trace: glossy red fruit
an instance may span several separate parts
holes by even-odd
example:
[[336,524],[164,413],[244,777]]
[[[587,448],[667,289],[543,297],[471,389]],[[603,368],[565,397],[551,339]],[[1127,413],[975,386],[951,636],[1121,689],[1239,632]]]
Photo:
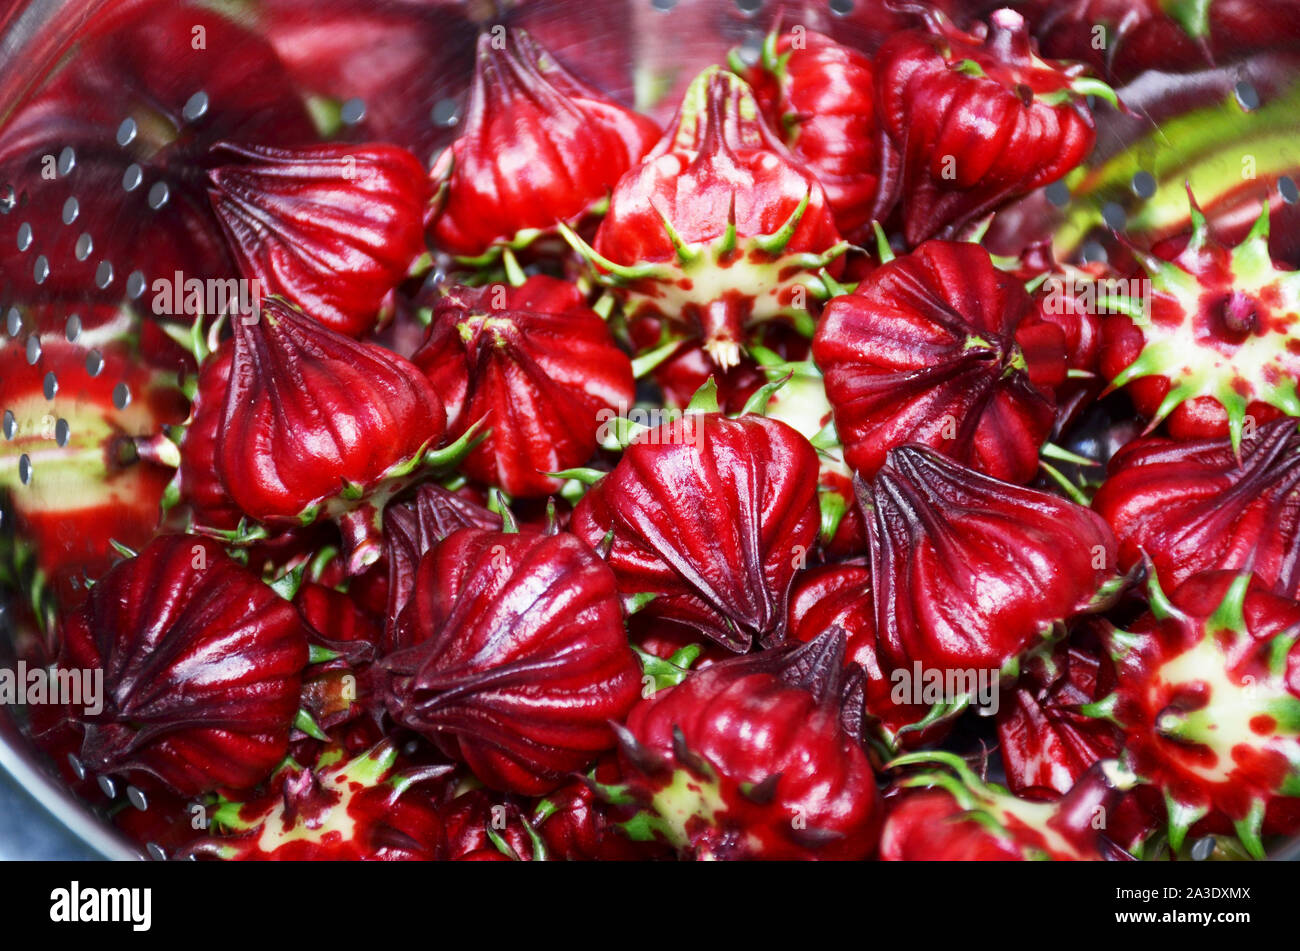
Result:
[[1034,319],[1030,299],[1017,279],[993,266],[988,253],[976,244],[933,241],[881,266],[862,282],[855,293],[835,298],[825,308],[813,345],[813,358],[825,375],[825,386],[848,463],[866,479],[874,475],[891,449],[909,442],[924,444],[996,478],[1019,483],[1031,482],[1038,470],[1038,451],[1053,427],[1054,401],[1050,386],[1066,378],[1064,337],[1059,328]]
[[1048,55],[1089,62],[1096,70],[1125,82],[1147,71],[1184,72],[1231,61],[1254,51],[1300,47],[1299,6],[1292,0],[1261,3],[1256,0],[1210,0],[1204,3],[1182,5],[1154,0],[1070,0],[1060,3],[1040,0],[1034,5],[1043,9],[1028,13],[1042,47]]
[[360,337],[374,329],[384,299],[424,251],[423,220],[430,193],[423,166],[406,150],[382,144],[333,144],[291,149],[218,143],[208,155],[209,196],[244,279],[259,281],[261,293],[282,295],[294,301],[324,325],[349,336]]
[[181,857],[247,861],[430,861],[444,858],[446,847],[443,824],[425,783],[451,770],[447,766],[397,773],[398,745],[388,738],[361,755],[350,757],[340,746],[326,749],[312,768],[289,766],[276,776],[276,788],[266,795],[244,801],[220,801],[209,819],[217,833],[186,848]]
[[623,731],[620,766],[627,781],[622,793],[642,805],[643,812],[624,826],[634,839],[659,838],[692,859],[851,860],[869,857],[875,850],[879,826],[880,802],[871,766],[853,731],[842,722],[844,634],[832,632],[809,645],[730,659],[686,677],[679,685],[660,691],[633,710]]
[[433,167],[432,178],[443,189],[439,210],[430,226],[429,237],[437,247],[459,257],[478,258],[504,246],[522,246],[541,233],[553,232],[558,223],[575,224],[604,200],[609,190],[646,152],[660,135],[657,126],[579,80],[521,29],[508,32],[488,31],[479,36],[475,73],[462,134]]
[[871,569],[866,563],[846,562],[810,568],[797,577],[791,592],[789,608],[789,635],[794,640],[807,643],[834,627],[844,631],[847,636],[845,662],[859,665],[864,670],[864,700],[869,732],[889,750],[908,749],[940,740],[952,726],[953,715],[964,709],[964,705],[951,709],[934,709],[921,703],[899,702],[895,697],[895,669],[882,662],[877,642],[875,625],[876,609],[871,587]]
[[1270,593],[1246,572],[1220,571],[1194,575],[1166,597],[1153,578],[1149,591],[1151,611],[1124,631],[1112,630],[1106,643],[1116,665],[1116,690],[1094,704],[1094,712],[1121,725],[1127,764],[1141,779],[1162,791],[1168,807],[1170,848],[1177,853],[1190,827],[1203,818],[1230,822],[1250,856],[1265,858],[1261,837],[1281,820],[1294,832],[1295,797],[1300,796],[1300,708],[1300,603]]
[[609,722],[621,720],[639,694],[642,673],[626,639],[613,574],[587,546],[569,534],[508,533],[466,528],[452,534],[421,559],[413,595],[398,624],[412,630],[399,641],[416,645],[387,657],[382,663],[393,675],[387,703],[394,720],[433,739],[449,755],[465,763],[481,781],[494,788],[526,794],[547,793],[615,743]]
[[281,299],[267,298],[256,321],[236,318],[232,370],[216,460],[218,473],[235,505],[249,518],[274,525],[309,524],[322,514],[342,521],[350,571],[355,574],[378,558],[378,516],[389,497],[420,474],[427,452],[440,444],[446,429],[446,412],[441,400],[420,371],[401,357],[376,345],[360,343],[326,328]]
[[176,498],[167,500],[185,504],[195,525],[222,531],[235,531],[244,515],[232,500],[217,472],[217,456],[233,362],[233,344],[223,343],[200,367],[191,406],[191,416],[180,445],[180,463],[172,489]]
[[627,413],[636,396],[631,360],[615,343],[603,319],[586,305],[584,294],[571,283],[536,274],[517,286],[451,287],[435,306],[428,336],[411,360],[423,371],[447,405],[451,435],[455,438],[481,419],[492,431],[464,460],[463,471],[478,482],[499,487],[514,497],[540,497],[557,492],[564,481],[545,474],[585,465],[597,450],[597,435],[604,422]]
[[1173,588],[1200,571],[1250,568],[1261,583],[1288,597],[1300,597],[1300,499],[1295,490],[1300,481],[1300,436],[1295,419],[1284,419],[1265,424],[1243,437],[1237,454],[1227,437],[1183,442],[1160,438],[1139,439],[1129,444],[1110,461],[1107,478],[1093,500],[1093,507],[1110,524],[1119,541],[1119,564],[1126,570],[1148,556],[1163,583]]
[[77,707],[69,712],[85,729],[80,759],[90,771],[130,776],[139,772],[157,778],[181,796],[222,788],[246,789],[261,781],[284,755],[298,705],[300,674],[307,661],[307,640],[297,611],[212,541],[195,536],[167,535],[155,539],[138,555],[121,562],[95,584],[85,604],[65,622],[59,668],[72,671],[103,669],[103,710],[90,714]]
[[633,842],[617,824],[629,817],[629,809],[604,802],[599,793],[599,784],[615,784],[620,778],[616,762],[611,758],[593,770],[595,783],[589,782],[586,777],[569,782],[540,801],[531,822],[546,845],[548,856],[554,860],[579,861],[637,861],[671,857],[671,852],[654,843]]
[[845,250],[824,192],[816,177],[790,154],[765,123],[751,89],[737,76],[715,66],[701,73],[690,86],[673,126],[645,160],[620,180],[611,197],[609,211],[596,235],[594,252],[569,236],[622,293],[630,322],[649,316],[666,321],[672,336],[697,338],[721,371],[738,364],[752,325],[780,318],[811,331],[809,287],[823,266],[839,274],[839,257]]
[[538,834],[524,809],[524,804],[517,797],[491,792],[480,787],[463,791],[439,805],[439,813],[444,825],[447,841],[447,859],[453,861],[541,861],[549,858],[546,843]]
[[1083,67],[1043,61],[1034,51],[1024,19],[1012,10],[999,10],[968,34],[937,14],[930,15],[926,29],[907,30],[890,37],[875,55],[875,78],[881,121],[902,154],[902,209],[905,239],[913,246],[930,237],[951,237],[1004,203],[1059,179],[1088,155],[1095,141],[1095,125],[1084,98],[1091,93],[1116,102],[1114,93],[1100,81],[1080,77]]
[[614,470],[589,490],[572,513],[571,530],[606,555],[626,605],[651,616],[687,625],[734,651],[746,651],[755,642],[778,645],[785,636],[787,594],[796,571],[804,565],[815,540],[820,518],[816,498],[818,459],[810,443],[786,424],[749,414],[734,419],[715,413],[688,412],[676,420],[637,435]]
[[399,627],[397,622],[416,587],[416,577],[422,557],[455,530],[467,527],[496,530],[502,526],[501,516],[464,497],[433,484],[419,486],[412,500],[387,507],[384,514],[384,547],[388,578],[384,639],[378,643],[385,654],[412,644],[402,638],[415,635],[414,629]]
[[1131,782],[1114,761],[1097,764],[1057,802],[1040,802],[1017,798],[1001,787],[980,779],[963,760],[951,753],[925,752],[900,757],[892,766],[940,764],[949,768],[913,773],[897,781],[903,790],[888,801],[889,810],[881,833],[880,858],[887,861],[992,861],[1125,859],[1131,857],[1111,843],[1097,820],[1112,808],[1119,790]]
[[1123,583],[1116,569],[1116,542],[1106,523],[1092,511],[1052,494],[1003,483],[965,468],[928,449],[909,445],[891,452],[887,463],[861,497],[868,525],[879,650],[889,665],[906,668],[919,661],[924,668],[998,670],[1059,634],[1062,622],[1076,615],[1108,607]]
[[1101,370],[1113,387],[1125,387],[1140,413],[1149,418],[1148,432],[1163,421],[1174,438],[1194,439],[1228,435],[1237,447],[1249,415],[1256,424],[1282,416],[1300,417],[1296,380],[1300,375],[1300,271],[1285,271],[1275,266],[1268,250],[1269,213],[1267,204],[1246,238],[1234,248],[1227,248],[1210,234],[1206,220],[1189,193],[1193,226],[1190,242],[1169,262],[1151,254],[1138,254],[1149,280],[1148,298],[1138,315],[1114,315],[1105,320]]
[[1004,695],[997,721],[999,749],[1010,789],[1017,795],[1040,798],[1066,794],[1095,763],[1118,756],[1122,737],[1113,724],[1089,715],[1083,710],[1110,691],[1109,675],[1094,644],[1062,644],[1059,649],[1031,666],[1013,690]]
[[[10,338],[0,349],[0,491],[8,497],[13,530],[33,546],[43,586],[49,585],[66,607],[84,598],[85,582],[104,573],[117,557],[111,542],[115,540],[126,546],[144,546],[156,530],[175,448],[162,434],[163,427],[181,423],[186,415],[185,400],[172,375],[156,371],[141,359],[138,351],[120,341],[84,340],[89,346],[68,343],[62,334],[31,334]],[[130,401],[114,400],[125,391]]]
[[769,125],[777,131],[794,156],[816,175],[823,187],[841,233],[855,236],[874,221],[884,221],[897,198],[900,156],[879,122],[876,109],[872,63],[868,56],[821,33],[803,28],[766,38],[758,64],[747,68],[733,54],[732,67],[751,84]]

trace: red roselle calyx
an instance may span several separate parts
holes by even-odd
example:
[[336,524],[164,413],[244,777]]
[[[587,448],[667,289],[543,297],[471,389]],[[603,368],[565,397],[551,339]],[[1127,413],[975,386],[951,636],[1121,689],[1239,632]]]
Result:
[[855,49],[836,42],[825,34],[803,29],[766,37],[758,64],[747,69],[733,52],[732,68],[749,82],[769,124],[781,137],[795,158],[815,174],[822,185],[840,231],[848,236],[858,234],[873,221],[883,221],[896,201],[899,172],[899,154],[877,118],[871,58]]
[[60,669],[104,671],[103,709],[96,713],[69,711],[86,731],[80,760],[94,772],[152,775],[183,796],[223,787],[246,789],[261,781],[284,755],[298,706],[300,678],[309,650],[298,611],[209,540],[194,536],[168,535],[156,538],[141,553],[118,564],[94,585],[85,604],[64,625]]
[[787,595],[795,572],[806,564],[820,521],[816,495],[819,466],[816,451],[802,435],[783,423],[750,414],[733,419],[714,412],[688,412],[675,421],[636,434],[618,465],[585,495],[573,512],[571,530],[607,555],[626,607],[694,628],[733,651],[746,651],[753,643],[778,644],[784,639]]
[[882,663],[905,668],[918,661],[926,668],[1001,670],[1062,633],[1062,622],[1076,615],[1108,608],[1124,582],[1116,569],[1116,542],[1105,522],[1092,511],[1054,495],[1001,482],[965,468],[923,447],[909,445],[893,451],[869,488],[862,484],[862,504],[867,517],[878,642]]
[[486,258],[503,247],[521,247],[560,224],[574,224],[603,203],[611,186],[646,153],[660,133],[655,123],[613,101],[572,75],[522,29],[501,36],[496,30],[479,36],[477,61],[463,133],[435,164],[431,174],[440,187],[439,206],[428,233],[436,247],[463,258]]
[[1171,261],[1138,252],[1149,279],[1150,295],[1133,316],[1117,315],[1106,318],[1100,368],[1113,387],[1125,387],[1140,413],[1150,418],[1148,433],[1164,420],[1170,434],[1183,440],[1228,435],[1235,449],[1240,443],[1248,415],[1256,424],[1282,416],[1300,417],[1296,381],[1300,374],[1300,272],[1276,268],[1268,250],[1269,220],[1268,202],[1245,239],[1234,248],[1226,248],[1210,234],[1206,220],[1188,191],[1193,229],[1188,245]]
[[875,78],[881,121],[902,154],[902,208],[906,241],[913,246],[930,237],[950,237],[1006,202],[1059,179],[1089,155],[1097,135],[1085,96],[1096,95],[1117,104],[1114,92],[1101,81],[1081,77],[1082,65],[1069,66],[1042,60],[1034,52],[1023,17],[1006,8],[992,14],[989,27],[978,25],[973,33],[961,31],[936,12],[928,17],[927,28],[899,32],[886,41],[875,56]]
[[888,801],[889,810],[881,835],[880,858],[889,861],[987,861],[1131,859],[1108,839],[1104,831],[1119,792],[1132,786],[1133,778],[1114,760],[1097,763],[1057,802],[1036,802],[1015,797],[1001,787],[981,779],[963,760],[951,753],[937,751],[908,754],[888,764],[893,768],[930,765],[947,767],[911,773],[897,781],[902,791]]
[[839,257],[845,250],[821,185],[786,149],[766,125],[750,88],[737,76],[715,66],[702,72],[689,87],[673,127],[641,164],[627,173],[613,190],[608,213],[596,235],[594,251],[569,231],[566,236],[623,295],[628,320],[652,316],[667,320],[672,335],[698,337],[718,368],[724,370],[738,363],[745,344],[747,326],[782,317],[811,334],[808,286],[824,266],[839,274]]
[[1087,708],[1089,713],[1115,721],[1123,732],[1126,762],[1142,780],[1162,790],[1169,812],[1169,847],[1177,853],[1190,827],[1203,818],[1229,822],[1252,857],[1266,857],[1261,838],[1285,812],[1294,813],[1294,797],[1300,796],[1300,654],[1300,604],[1266,591],[1248,572],[1217,571],[1194,575],[1166,597],[1153,574],[1149,585],[1150,611],[1124,631],[1111,629],[1106,643],[1116,666],[1116,690]]
[[726,660],[687,676],[679,685],[663,690],[633,709],[621,734],[620,763],[626,782],[607,791],[618,801],[637,803],[642,811],[624,826],[634,839],[661,838],[689,857],[719,859],[863,859],[874,853],[879,825],[880,802],[872,769],[856,735],[862,710],[844,702],[853,695],[851,678],[844,676],[844,634],[833,630],[810,644]]
[[378,346],[355,341],[324,327],[281,299],[267,298],[257,319],[235,319],[233,363],[217,455],[217,471],[233,502],[249,518],[272,525],[312,524],[321,514],[339,520],[348,547],[348,571],[355,574],[379,558],[378,521],[387,499],[427,470],[462,454],[470,436],[440,452],[431,452],[441,443],[446,429],[446,412],[441,399],[418,369],[403,358]]
[[813,343],[813,358],[825,375],[825,385],[848,463],[867,479],[883,465],[887,451],[908,442],[921,443],[999,479],[1026,484],[1037,474],[1039,449],[1052,430],[1054,402],[1050,386],[1066,378],[1064,336],[1060,328],[1035,319],[1028,295],[1017,279],[994,266],[987,252],[976,244],[930,241],[905,256],[889,261],[868,276],[854,293],[835,298],[826,306]]
[[452,770],[449,766],[428,767],[403,774],[395,771],[398,755],[396,744],[388,738],[359,756],[348,758],[341,747],[324,750],[313,767],[305,769],[290,765],[277,775],[278,787],[267,795],[244,802],[222,800],[210,816],[211,826],[220,833],[196,842],[182,853],[184,857],[247,861],[429,861],[444,858],[445,842],[442,822],[424,784]]
[[1161,438],[1137,439],[1111,459],[1107,478],[1093,500],[1093,508],[1107,520],[1119,540],[1119,563],[1126,570],[1149,557],[1163,583],[1173,588],[1202,570],[1249,568],[1260,582],[1286,597],[1300,597],[1300,500],[1295,489],[1300,480],[1300,433],[1294,418],[1271,421],[1244,436],[1236,452],[1228,437],[1181,442]]
[[209,196],[244,278],[259,281],[261,293],[282,295],[296,302],[321,323],[341,333],[358,338],[374,328],[384,296],[393,289],[424,250],[423,221],[430,186],[418,159],[401,148],[377,144],[332,144],[293,149],[220,143],[209,153]]
[[430,738],[492,788],[527,794],[547,793],[615,743],[610,723],[622,720],[639,694],[642,672],[625,636],[613,574],[592,551],[573,535],[499,532],[468,528],[454,532],[421,559],[412,596],[399,620],[400,642],[415,645],[391,655],[382,662],[392,675],[387,705],[395,721]]
[[546,475],[586,464],[596,450],[602,415],[624,414],[635,398],[631,359],[615,345],[602,317],[586,306],[584,295],[573,284],[536,274],[516,286],[452,287],[435,305],[429,333],[412,360],[427,376],[447,405],[451,437],[456,438],[481,419],[492,431],[465,459],[462,471],[479,482],[498,486],[515,497],[543,496],[558,491],[564,480]]
[[385,559],[388,571],[387,604],[384,639],[379,645],[384,653],[413,645],[403,640],[403,636],[416,634],[409,626],[403,627],[397,623],[416,586],[416,577],[422,557],[452,532],[465,527],[498,530],[503,525],[501,516],[440,486],[430,484],[420,486],[411,501],[389,506],[384,513],[384,533]]
[[[789,636],[796,641],[809,642],[834,627],[844,631],[847,638],[845,663],[859,665],[865,674],[863,682],[865,711],[871,738],[891,753],[941,739],[951,727],[955,717],[967,708],[969,697],[931,706],[912,702],[912,690],[905,691],[905,699],[899,703],[897,686],[904,681],[880,656],[875,627],[876,608],[871,589],[871,568],[865,564],[849,562],[812,567],[797,576],[789,601]],[[908,681],[913,677],[914,669],[906,669]]]

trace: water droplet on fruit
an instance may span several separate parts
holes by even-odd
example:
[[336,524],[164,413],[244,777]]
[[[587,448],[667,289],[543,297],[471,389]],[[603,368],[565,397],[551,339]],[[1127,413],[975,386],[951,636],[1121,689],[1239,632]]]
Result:
[[84,765],[74,753],[68,753],[67,760],[69,765],[78,780],[84,780],[86,777],[86,770]]
[[1300,200],[1300,190],[1293,179],[1288,176],[1282,176],[1278,181],[1278,188],[1283,200],[1289,204],[1294,204]]
[[119,382],[114,388],[112,397],[115,407],[120,410],[124,410],[131,400],[131,396],[129,388],[124,382]]
[[762,4],[762,0],[735,0],[737,8],[744,14],[751,15],[759,10]]
[[56,423],[55,436],[58,447],[66,447],[70,434],[70,425],[66,419],[60,418]]
[[1102,212],[1103,220],[1108,227],[1115,231],[1119,231],[1123,230],[1127,222],[1127,216],[1123,208],[1117,202],[1107,202],[1103,207]]
[[116,784],[112,778],[107,776],[99,776],[97,782],[102,792],[110,799],[116,798],[117,793]]
[[80,317],[76,314],[72,314],[67,319],[65,327],[65,335],[68,342],[74,342],[80,334],[82,329]]
[[652,7],[661,12],[669,12],[676,6],[677,0],[652,0]]
[[1108,261],[1108,253],[1105,247],[1097,241],[1087,241],[1083,247],[1082,252],[1082,258],[1085,263],[1104,262]]
[[146,850],[152,860],[159,861],[167,861],[167,855],[164,849],[156,843],[150,842],[146,844]]
[[58,391],[58,386],[57,379],[53,371],[48,371],[43,382],[43,392],[46,400],[53,400]]
[[132,272],[128,277],[126,286],[128,297],[133,300],[139,299],[143,295],[146,285],[146,281],[142,271],[137,270]]
[[36,260],[33,269],[33,277],[36,284],[42,284],[48,278],[50,270],[49,264],[47,259],[44,255],[40,255]]
[[162,182],[156,182],[151,188],[148,197],[148,204],[152,209],[157,210],[163,207],[169,199],[170,195],[169,189],[166,183]]
[[1134,174],[1131,183],[1131,190],[1139,197],[1145,199],[1151,198],[1156,193],[1156,182],[1153,176],[1147,171],[1140,171]]
[[75,167],[76,161],[75,151],[70,147],[65,147],[60,153],[57,164],[58,173],[65,176],[71,173]]
[[41,357],[42,347],[39,338],[36,334],[32,334],[27,338],[26,351],[26,357],[29,365],[35,365]]
[[829,7],[832,13],[838,16],[847,16],[853,11],[853,0],[830,0]]
[[122,183],[124,190],[128,191],[132,191],[140,185],[143,177],[142,169],[138,164],[132,163],[125,171],[123,176]]
[[133,786],[128,786],[126,791],[127,799],[133,807],[140,811],[146,811],[148,807],[148,801],[143,791]]
[[19,226],[17,233],[17,247],[20,252],[26,251],[31,246],[33,239],[33,230],[30,223],[25,222]]
[[102,289],[106,288],[113,282],[114,272],[111,262],[103,259],[97,267],[95,275],[95,282],[98,287]]
[[65,225],[70,225],[75,221],[79,214],[79,202],[75,196],[69,196],[64,204],[62,212],[62,220]]
[[86,363],[86,371],[92,377],[97,377],[103,368],[104,362],[101,354],[96,350],[91,350],[87,356]]
[[6,440],[12,440],[16,432],[16,420],[12,410],[5,410],[3,417],[3,435]]
[[78,239],[75,248],[75,255],[78,261],[85,261],[89,256],[93,249],[93,239],[89,233],[82,233]]
[[29,485],[32,477],[32,466],[31,461],[28,455],[25,453],[20,456],[19,463],[19,477],[22,484]]
[[8,312],[6,321],[8,334],[12,337],[16,337],[20,331],[22,326],[22,319],[21,314],[16,307],[11,307]]

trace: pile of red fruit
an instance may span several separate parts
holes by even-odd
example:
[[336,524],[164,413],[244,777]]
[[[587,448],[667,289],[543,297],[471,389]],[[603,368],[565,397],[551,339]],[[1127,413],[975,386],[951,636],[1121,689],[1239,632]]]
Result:
[[[102,776],[138,794],[111,812],[120,829],[174,857],[237,859],[1076,859],[1265,857],[1275,839],[1300,829],[1300,278],[1269,238],[1281,173],[1230,196],[1178,194],[1175,234],[1132,231],[1107,260],[1059,259],[1035,220],[1046,185],[1088,188],[1100,121],[1139,122],[1120,85],[1147,66],[1212,72],[1225,57],[1293,52],[1296,24],[1264,4],[1051,2],[858,5],[842,18],[777,3],[765,39],[678,75],[668,108],[633,110],[598,54],[571,40],[539,2],[481,23],[459,2],[427,13],[273,0],[248,24],[201,5],[124,3],[77,36],[76,63],[26,87],[0,121],[3,306],[11,339],[0,353],[0,491],[15,532],[0,551],[16,655],[34,664],[104,672],[103,706],[29,705],[27,729],[89,801],[103,802]],[[458,92],[411,73],[439,15],[478,31],[461,118],[441,139],[400,107],[408,90]],[[376,141],[361,141],[336,117],[345,92],[364,92]],[[257,287],[256,299],[211,306],[212,281]],[[104,254],[135,255],[140,282],[104,266]],[[390,69],[362,47],[395,35]]]

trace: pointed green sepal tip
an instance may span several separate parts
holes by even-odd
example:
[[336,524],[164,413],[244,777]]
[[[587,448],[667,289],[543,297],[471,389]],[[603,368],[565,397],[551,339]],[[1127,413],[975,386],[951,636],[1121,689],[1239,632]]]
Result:
[[306,709],[300,708],[294,720],[294,727],[301,732],[315,739],[322,741],[328,741],[329,737],[317,723]]
[[300,589],[306,572],[307,564],[302,563],[270,582],[269,587],[284,600],[293,601]]
[[690,400],[686,409],[686,413],[720,413],[717,384],[711,375],[706,382],[700,386]]
[[1207,620],[1207,632],[1229,632],[1243,636],[1247,631],[1244,613],[1244,602],[1252,577],[1250,572],[1243,571],[1236,576],[1226,591],[1224,597]]

